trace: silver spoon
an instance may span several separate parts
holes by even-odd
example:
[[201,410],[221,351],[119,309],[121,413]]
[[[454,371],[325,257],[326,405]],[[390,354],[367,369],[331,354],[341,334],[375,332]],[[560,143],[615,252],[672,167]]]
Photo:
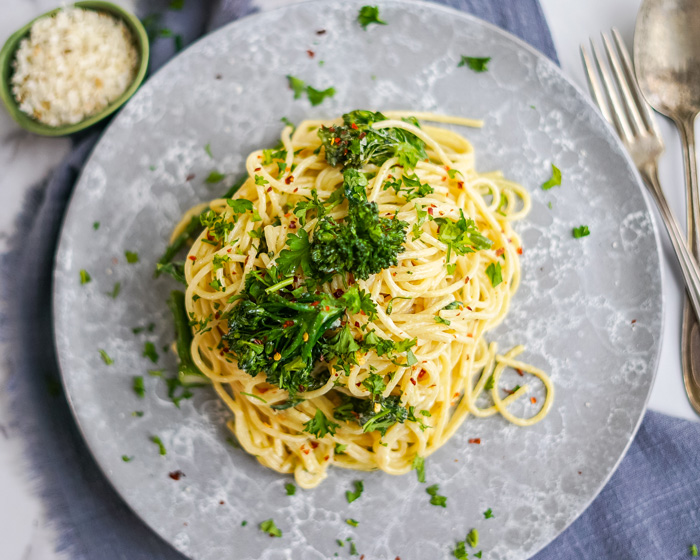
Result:
[[[673,120],[680,132],[684,156],[684,163],[687,194],[687,230],[689,247],[696,258],[700,258],[700,196],[698,192],[697,165],[695,147],[694,122],[700,108],[700,0],[644,0],[637,18],[634,41],[634,59],[639,86],[650,105],[657,111]],[[684,381],[689,400],[696,412],[700,415],[700,329],[697,318],[690,308],[686,299],[683,322],[681,350]]]

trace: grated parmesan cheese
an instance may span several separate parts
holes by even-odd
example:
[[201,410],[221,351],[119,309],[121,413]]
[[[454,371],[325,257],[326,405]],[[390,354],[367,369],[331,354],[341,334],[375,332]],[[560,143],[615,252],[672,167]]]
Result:
[[124,22],[107,14],[76,8],[67,8],[50,17],[42,18],[34,23],[27,38],[22,40],[16,52],[13,64],[14,71],[11,80],[13,94],[21,110],[44,124],[55,126],[77,123],[105,108],[122,94],[134,80],[140,59],[131,33]]

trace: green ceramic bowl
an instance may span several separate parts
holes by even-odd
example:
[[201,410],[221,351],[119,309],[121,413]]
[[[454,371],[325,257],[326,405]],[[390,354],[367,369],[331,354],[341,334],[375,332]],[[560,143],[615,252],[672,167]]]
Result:
[[142,83],[147,71],[149,55],[149,43],[146,31],[138,18],[120,7],[109,2],[99,1],[82,1],[74,3],[76,7],[93,10],[110,14],[124,21],[133,34],[135,44],[140,58],[138,70],[133,82],[122,95],[100,112],[86,118],[79,123],[54,127],[42,123],[21,111],[12,93],[10,82],[13,71],[12,65],[16,51],[21,40],[27,36],[34,22],[38,19],[53,15],[61,9],[52,10],[33,20],[9,37],[0,52],[0,95],[9,113],[17,123],[25,129],[38,134],[48,136],[63,136],[82,130],[98,122],[114,112],[130,98]]

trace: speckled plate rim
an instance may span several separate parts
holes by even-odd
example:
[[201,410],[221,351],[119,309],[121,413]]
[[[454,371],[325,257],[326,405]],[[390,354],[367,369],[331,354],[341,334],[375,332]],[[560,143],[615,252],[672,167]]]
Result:
[[[384,4],[427,6],[434,10],[443,12],[448,15],[470,21],[491,31],[516,45],[520,49],[530,53],[543,63],[571,88],[580,99],[605,125],[610,134],[611,141],[618,146],[619,151],[636,180],[636,185],[640,192],[647,212],[652,222],[654,242],[658,259],[658,273],[660,286],[659,301],[660,314],[659,335],[663,334],[666,321],[666,299],[663,292],[664,280],[662,272],[661,245],[657,220],[648,196],[637,170],[630,156],[609,124],[605,122],[593,102],[574,81],[565,74],[562,69],[542,53],[518,37],[499,27],[468,13],[446,6],[418,0],[384,0]],[[653,363],[650,368],[648,388],[644,401],[627,443],[607,475],[601,482],[588,501],[584,502],[579,512],[548,541],[532,552],[533,557],[565,531],[590,505],[600,493],[620,465],[637,433],[645,414],[653,385],[657,375],[661,352],[661,338],[655,344]],[[160,533],[148,520],[132,507],[106,470],[106,465],[101,464],[93,450],[91,437],[81,422],[66,381],[66,371],[63,365],[62,354],[71,350],[61,346],[54,334],[54,343],[56,347],[63,385],[68,403],[79,430],[100,469],[115,490],[133,512],[161,538],[170,544],[169,536]],[[266,17],[269,13],[286,11],[301,5],[310,5],[316,3],[331,4],[325,0],[304,0],[304,1],[251,14],[232,22],[213,32],[202,37],[187,49],[183,53],[199,42],[211,40],[219,34],[225,33],[232,27],[246,26],[250,21]],[[60,321],[56,303],[59,297],[56,288],[56,262],[54,262],[54,284],[52,306],[55,329]],[[76,191],[74,190],[62,224],[59,244],[54,261],[60,256],[64,229]],[[154,76],[178,62],[179,54],[159,70]],[[83,166],[83,170],[88,167],[100,145],[99,141],[92,153]],[[75,185],[81,182],[83,174],[82,169]],[[343,0],[334,0],[339,4]]]

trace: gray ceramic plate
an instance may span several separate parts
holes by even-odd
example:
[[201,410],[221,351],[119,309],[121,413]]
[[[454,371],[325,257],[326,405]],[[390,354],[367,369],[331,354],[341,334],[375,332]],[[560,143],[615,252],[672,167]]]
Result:
[[[362,30],[355,19],[362,2],[333,1],[295,5],[241,20],[200,41],[157,74],[132,99],[104,135],[80,178],[64,226],[55,269],[55,316],[57,345],[66,388],[78,423],[96,459],[126,502],[161,536],[194,559],[321,559],[349,553],[335,542],[352,536],[366,558],[418,560],[449,557],[455,542],[475,526],[481,534],[480,546],[488,559],[525,558],[546,545],[582,512],[612,473],[632,439],[644,410],[658,360],[662,315],[658,246],[649,211],[630,160],[592,106],[552,63],[512,36],[462,13],[429,4],[386,1],[381,15],[390,24]],[[173,330],[164,298],[173,286],[168,279],[153,280],[152,270],[174,224],[188,207],[224,191],[224,184],[208,185],[203,181],[213,168],[237,175],[251,149],[276,143],[283,115],[293,120],[335,116],[354,108],[426,110],[485,119],[483,130],[463,130],[475,145],[479,170],[499,169],[531,189],[534,209],[519,228],[524,241],[523,282],[504,326],[489,336],[504,348],[520,342],[527,346],[526,359],[550,372],[558,394],[549,418],[532,428],[518,429],[499,418],[467,420],[454,438],[427,461],[428,484],[439,483],[448,508],[434,507],[414,474],[399,477],[334,470],[320,488],[288,497],[283,485],[291,479],[268,470],[243,452],[226,444],[225,409],[207,389],[178,409],[168,400],[162,380],[146,376],[146,398],[138,399],[132,390],[132,378],[155,366],[142,355],[145,340],[154,341],[161,355],[158,366],[172,372],[176,360],[160,349],[172,340]],[[293,98],[284,75],[296,75],[318,88],[336,87],[337,96],[317,107]],[[488,72],[478,74],[457,64],[462,54],[492,57]],[[539,187],[549,176],[552,161],[563,171],[563,186],[545,192]],[[272,517],[285,535],[272,540],[256,526]],[[365,481],[365,493],[349,506],[344,494],[358,478]],[[573,226],[589,225],[591,236],[573,240]],[[160,456],[149,436],[160,435],[168,455]],[[155,330],[134,335],[131,328],[153,322]],[[139,263],[126,264],[124,250],[139,252]],[[104,294],[121,281],[121,293],[115,300]],[[81,268],[93,275],[90,284],[79,284]],[[101,361],[100,347],[115,360],[109,367]],[[176,482],[167,475],[177,469],[187,476]],[[491,507],[496,517],[486,521],[481,513]],[[344,523],[348,516],[359,521],[357,529]],[[478,436],[482,445],[466,443]],[[122,463],[123,453],[135,459]],[[213,159],[204,151],[210,143]]]

